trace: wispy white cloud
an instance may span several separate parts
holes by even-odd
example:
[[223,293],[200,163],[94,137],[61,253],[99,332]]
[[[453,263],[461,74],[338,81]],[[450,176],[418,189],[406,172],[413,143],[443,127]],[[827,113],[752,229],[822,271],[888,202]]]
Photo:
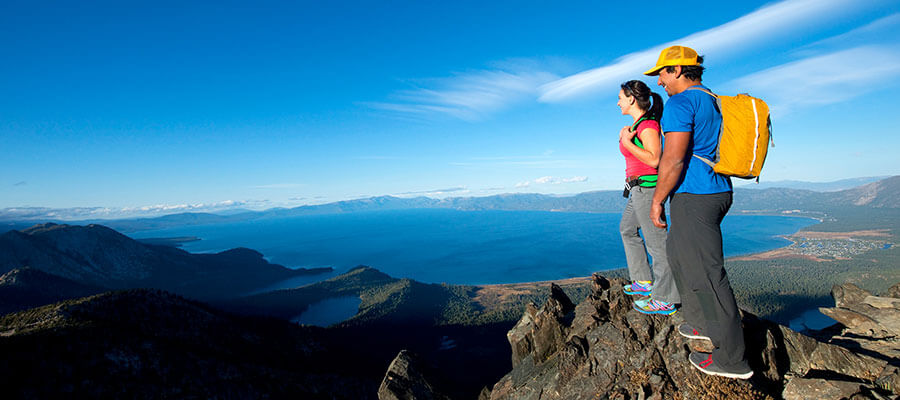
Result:
[[174,204],[163,204],[129,207],[83,207],[61,208],[33,207],[17,207],[0,209],[0,219],[9,220],[84,220],[152,217],[185,212],[212,212],[223,211],[238,208],[249,208],[256,209],[267,208],[272,203],[268,200],[247,200],[241,201],[228,200],[212,203]]
[[550,176],[544,176],[531,181],[521,182],[515,185],[516,188],[522,188],[531,186],[533,184],[540,184],[544,185],[548,184],[557,185],[571,183],[576,183],[585,182],[589,179],[585,176],[576,176],[568,178],[562,178]]
[[743,54],[749,48],[782,36],[789,32],[813,26],[821,26],[829,21],[842,17],[849,9],[872,6],[868,3],[848,0],[786,0],[765,7],[722,25],[706,30],[641,51],[624,55],[609,65],[581,72],[543,85],[539,101],[556,102],[593,93],[599,90],[605,90],[623,81],[637,76],[654,65],[662,49],[675,44],[684,45],[699,49],[701,53],[715,53],[721,58],[736,54]]
[[224,209],[242,206],[250,204],[250,201],[244,201],[226,200],[221,202],[209,203],[179,204],[162,204],[134,207],[128,207],[119,209],[123,212],[163,213],[196,211],[200,210],[207,211],[219,209]]
[[27,182],[25,181],[20,181],[12,185],[16,187],[25,186],[27,185]]
[[481,70],[458,74],[452,77],[426,80],[420,88],[396,92],[391,97],[391,101],[367,103],[372,108],[404,114],[416,115],[427,118],[443,115],[470,121],[481,119],[487,114],[504,109],[517,102],[536,97],[540,86],[560,77],[550,72],[533,62],[523,61],[516,61],[502,64],[493,69]]
[[896,33],[891,34],[891,30],[895,31],[900,24],[900,13],[895,13],[877,19],[869,23],[853,29],[845,33],[823,39],[803,46],[797,49],[794,53],[802,57],[806,57],[820,53],[825,49],[847,48],[867,44],[882,44],[897,43],[897,38]]
[[765,99],[772,109],[772,115],[782,115],[797,107],[830,104],[847,100],[869,92],[896,85],[892,78],[900,74],[900,46],[863,46],[857,48],[849,49],[812,57],[764,70],[723,85],[728,88],[738,88]]
[[469,189],[465,187],[452,187],[454,188],[436,189],[434,190],[416,191],[405,192],[396,194],[398,196],[441,196],[451,194],[462,194],[469,193]]

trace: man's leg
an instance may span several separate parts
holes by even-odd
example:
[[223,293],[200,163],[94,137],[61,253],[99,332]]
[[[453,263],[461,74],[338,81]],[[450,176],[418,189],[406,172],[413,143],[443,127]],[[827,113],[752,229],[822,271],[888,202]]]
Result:
[[731,205],[732,197],[730,192],[709,195],[677,194],[672,201],[672,214],[679,210],[678,222],[673,214],[672,226],[679,228],[679,237],[691,239],[678,241],[679,248],[675,250],[682,265],[683,281],[689,291],[693,293],[699,306],[699,311],[705,323],[698,328],[712,340],[714,346],[713,359],[721,368],[731,371],[739,371],[750,370],[745,358],[745,346],[740,315],[729,280],[725,271],[720,224]]
[[705,334],[706,326],[696,293],[692,291],[688,281],[688,275],[690,271],[685,271],[691,268],[691,258],[687,252],[693,240],[685,228],[688,210],[684,208],[686,204],[682,199],[683,195],[676,193],[670,201],[669,229],[666,244],[667,257],[672,275],[681,300],[681,308],[680,313],[687,324]]

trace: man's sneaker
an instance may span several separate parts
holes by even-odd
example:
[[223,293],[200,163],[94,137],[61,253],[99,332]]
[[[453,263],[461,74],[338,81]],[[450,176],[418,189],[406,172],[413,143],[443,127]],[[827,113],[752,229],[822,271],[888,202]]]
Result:
[[679,334],[687,338],[693,339],[712,340],[707,336],[703,335],[697,330],[691,326],[685,323],[679,325],[677,329]]
[[646,285],[636,281],[624,287],[624,293],[630,295],[637,295],[650,296],[651,292],[651,285],[649,284]]
[[674,314],[677,310],[673,304],[651,299],[644,304],[639,306],[637,302],[635,302],[634,307],[637,311],[647,314],[658,314],[669,315]]
[[692,352],[689,356],[689,360],[692,366],[698,369],[702,372],[706,374],[730,378],[743,379],[748,379],[753,375],[753,371],[751,370],[740,372],[726,371],[721,368],[714,362],[710,353]]

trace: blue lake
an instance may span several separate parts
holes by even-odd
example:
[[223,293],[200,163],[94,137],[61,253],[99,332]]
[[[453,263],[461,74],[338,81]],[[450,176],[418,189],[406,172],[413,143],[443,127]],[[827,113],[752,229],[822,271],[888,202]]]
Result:
[[352,317],[358,312],[358,308],[361,303],[361,298],[354,296],[348,296],[344,297],[330,298],[311,304],[308,309],[299,316],[290,321],[306,325],[312,325],[326,327],[343,321]]
[[[408,277],[427,283],[485,284],[538,281],[587,276],[593,272],[624,267],[625,259],[618,228],[620,214],[605,214],[511,211],[467,211],[421,209],[413,210],[350,213],[256,220],[237,223],[186,227],[133,233],[134,238],[196,236],[203,240],[183,244],[183,249],[192,252],[217,252],[236,247],[247,247],[261,252],[272,262],[291,267],[334,267],[339,273],[358,265],[372,266],[395,277]],[[726,217],[723,223],[725,253],[727,257],[784,247],[791,242],[779,237],[816,223],[813,219],[791,217],[734,215]]]

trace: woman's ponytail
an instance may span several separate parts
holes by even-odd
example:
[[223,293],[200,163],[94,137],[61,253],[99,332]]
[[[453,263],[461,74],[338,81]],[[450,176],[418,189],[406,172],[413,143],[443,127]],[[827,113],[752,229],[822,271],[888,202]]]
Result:
[[644,82],[636,80],[632,80],[626,82],[621,85],[624,95],[634,98],[638,108],[644,112],[641,117],[651,119],[658,120],[662,117],[663,105],[663,101],[660,95],[652,91]]
[[659,121],[661,119],[663,111],[663,99],[659,94],[655,92],[651,92],[652,101],[652,105],[650,109],[644,114],[651,119]]

